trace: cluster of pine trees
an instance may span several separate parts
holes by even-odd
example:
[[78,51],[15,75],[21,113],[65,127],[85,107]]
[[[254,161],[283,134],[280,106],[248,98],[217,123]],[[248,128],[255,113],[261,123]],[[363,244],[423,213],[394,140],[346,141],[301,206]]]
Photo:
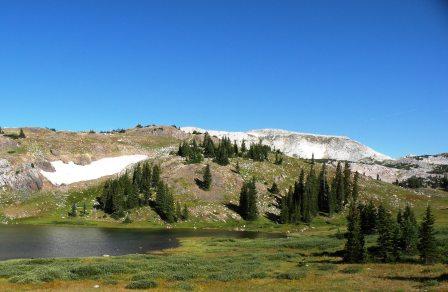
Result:
[[383,262],[396,262],[401,260],[405,256],[413,256],[418,250],[421,260],[425,263],[429,263],[434,261],[437,257],[437,251],[433,225],[435,220],[428,205],[422,222],[419,229],[413,210],[407,205],[403,212],[400,208],[395,219],[390,212],[381,204],[377,209],[371,201],[365,205],[354,201],[350,203],[349,213],[347,217],[347,227],[346,242],[344,256],[344,261],[355,263],[364,262],[366,258],[365,239],[365,235],[377,234],[377,245],[369,249],[373,258],[377,258]]
[[400,182],[400,181],[396,180],[395,184],[401,186],[401,187],[410,188],[416,189],[417,188],[429,187],[437,189],[437,188],[441,189],[445,191],[448,191],[448,175],[445,174],[444,176],[432,176],[425,178],[414,176]]
[[[124,217],[126,211],[134,208],[140,206],[148,205],[153,206],[162,219],[168,222],[174,222],[180,220],[186,220],[188,217],[188,210],[186,206],[180,211],[180,205],[175,205],[173,195],[166,184],[160,178],[161,171],[158,165],[151,166],[148,162],[136,165],[131,175],[127,172],[117,178],[109,180],[105,183],[101,196],[97,198],[98,208],[111,215],[115,218],[119,218]],[[152,197],[155,193],[155,198]]]
[[239,203],[239,212],[241,216],[244,220],[252,221],[258,219],[259,214],[257,204],[257,194],[255,178],[254,177],[251,181],[245,182],[242,187],[240,192]]
[[[185,157],[188,163],[199,163],[203,161],[204,157],[211,158],[217,163],[224,166],[229,164],[229,158],[236,157],[246,157],[258,161],[263,161],[268,159],[268,155],[271,150],[270,146],[262,145],[260,140],[260,143],[250,145],[248,150],[244,140],[239,148],[235,141],[232,143],[229,137],[224,137],[216,144],[208,133],[205,133],[203,141],[199,146],[195,139],[191,142],[184,141],[179,146],[177,154],[182,157]],[[281,164],[283,160],[280,151],[276,155],[276,164]]]
[[[314,159],[312,159],[310,171],[306,177],[303,168],[301,171],[299,177],[294,186],[290,188],[288,192],[280,201],[280,223],[295,223],[302,222],[309,223],[319,212],[331,215],[341,211],[346,203],[351,199],[357,198],[358,194],[358,173],[355,173],[353,183],[352,181],[350,168],[347,162],[343,171],[340,161],[337,165],[336,173],[330,185],[327,174],[326,166],[323,162],[319,175],[316,175]],[[270,190],[273,193],[278,191],[278,186],[274,183]]]

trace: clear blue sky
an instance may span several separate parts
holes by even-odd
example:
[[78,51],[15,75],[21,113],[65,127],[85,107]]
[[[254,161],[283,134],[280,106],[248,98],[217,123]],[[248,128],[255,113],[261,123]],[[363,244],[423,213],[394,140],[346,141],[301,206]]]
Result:
[[0,126],[43,126],[74,130],[130,127],[136,124],[171,124],[230,130],[244,130],[258,128],[280,128],[297,131],[348,136],[392,156],[427,153],[448,152],[448,1],[392,1],[332,1],[273,1],[256,0],[194,1],[175,0],[139,1],[62,0],[46,1],[0,0]]

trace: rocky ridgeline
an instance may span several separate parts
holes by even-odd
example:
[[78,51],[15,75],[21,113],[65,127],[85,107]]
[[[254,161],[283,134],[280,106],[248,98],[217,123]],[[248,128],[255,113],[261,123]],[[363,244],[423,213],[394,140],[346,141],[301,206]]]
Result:
[[208,132],[211,136],[216,136],[220,138],[227,137],[231,140],[241,144],[243,140],[247,143],[256,143],[261,140],[263,144],[268,145],[272,148],[278,149],[287,155],[302,158],[311,158],[313,154],[316,159],[328,159],[354,161],[358,161],[368,158],[377,161],[392,159],[388,156],[380,153],[358,142],[342,136],[331,136],[307,134],[275,129],[270,129],[256,130],[245,132],[232,132],[207,130],[191,127],[180,128],[187,133],[203,133]]
[[382,181],[393,183],[397,180],[402,181],[414,176],[419,177],[427,178],[431,176],[442,176],[448,174],[448,153],[442,153],[444,154],[416,156],[408,156],[395,160],[386,160],[381,162],[375,161],[367,161],[351,163],[352,170],[357,171],[360,173],[373,178],[377,178],[377,174]]

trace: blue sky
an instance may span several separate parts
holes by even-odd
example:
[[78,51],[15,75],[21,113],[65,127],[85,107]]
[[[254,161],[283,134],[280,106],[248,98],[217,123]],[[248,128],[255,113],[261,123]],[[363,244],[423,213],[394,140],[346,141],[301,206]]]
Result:
[[171,124],[228,130],[245,130],[257,128],[276,128],[324,134],[346,135],[394,157],[409,154],[448,152],[448,3],[444,1],[343,1],[278,1],[254,0],[198,1],[194,0],[120,1],[81,0],[73,1],[40,1],[0,0],[0,126],[39,126],[76,130],[130,127],[136,124]]

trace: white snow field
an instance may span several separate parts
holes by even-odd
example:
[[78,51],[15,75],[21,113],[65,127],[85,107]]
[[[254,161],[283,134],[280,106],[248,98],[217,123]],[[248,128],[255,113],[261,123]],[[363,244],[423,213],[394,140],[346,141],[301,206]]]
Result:
[[54,172],[48,172],[41,170],[41,174],[46,178],[54,185],[71,184],[77,182],[92,180],[106,176],[116,174],[120,172],[130,165],[148,159],[148,156],[144,155],[123,155],[125,156],[110,157],[97,160],[87,165],[78,165],[72,162],[66,163],[60,161],[53,161],[51,163],[55,170]]

